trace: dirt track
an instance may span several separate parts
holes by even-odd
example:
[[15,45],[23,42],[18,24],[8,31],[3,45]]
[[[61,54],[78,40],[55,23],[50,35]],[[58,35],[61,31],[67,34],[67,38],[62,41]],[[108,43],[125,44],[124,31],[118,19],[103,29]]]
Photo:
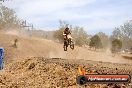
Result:
[[[86,49],[88,48],[83,48],[75,46],[75,49],[73,50],[72,51],[69,47],[67,52],[63,51],[63,45],[58,43],[56,43],[52,41],[44,39],[33,38],[25,37],[19,37],[15,35],[4,34],[0,34],[0,42],[1,40],[0,46],[5,48],[5,61],[19,60],[28,57],[39,57],[58,58],[76,59],[81,59],[97,61],[107,62],[120,63],[127,63],[132,64],[132,63],[131,59],[125,59],[120,56],[118,56],[112,57],[112,53],[111,55],[110,51],[101,52],[97,52]],[[16,48],[12,47],[15,38],[19,39],[18,40],[18,48]]]
[[[97,52],[89,50],[88,49],[75,46],[75,50],[68,49],[67,53],[63,51],[63,45],[49,40],[43,39],[15,36],[17,35],[1,34],[0,35],[0,46],[5,48],[4,62],[4,70],[0,72],[0,87],[5,88],[9,87],[12,88],[12,87],[19,88],[28,88],[26,87],[35,88],[56,88],[58,85],[58,88],[64,88],[62,87],[68,88],[66,87],[73,88],[79,88],[81,87],[76,84],[76,80],[77,71],[76,67],[77,68],[79,64],[84,65],[88,68],[96,70],[96,72],[101,74],[112,73],[116,74],[117,73],[128,73],[132,74],[132,63],[131,59],[124,59],[120,56],[118,56],[112,57],[111,53],[109,51],[105,52]],[[86,88],[101,88],[104,86],[108,86],[108,85],[86,85]],[[117,86],[126,86],[123,88],[131,88],[132,86],[129,86],[132,84],[126,85],[120,84],[122,85],[109,85],[110,88]],[[17,48],[12,47],[14,39],[18,38],[18,43]],[[52,58],[62,58],[60,59],[50,59]],[[66,59],[61,59],[64,58]],[[103,63],[106,62],[108,63]],[[30,67],[31,64],[31,69]]]
[[131,83],[129,84],[89,84],[84,86],[80,86],[77,84],[76,83],[77,69],[78,66],[83,64],[83,65],[91,71],[94,70],[96,74],[115,74],[119,73],[122,74],[127,73],[132,74],[131,69],[132,71],[132,65],[120,64],[115,64],[98,62],[81,60],[72,60],[57,58],[54,59],[50,58],[36,57],[32,57],[34,58],[28,58],[24,60],[16,62],[6,65],[4,69],[0,74],[0,87],[3,88],[130,88],[132,87]]

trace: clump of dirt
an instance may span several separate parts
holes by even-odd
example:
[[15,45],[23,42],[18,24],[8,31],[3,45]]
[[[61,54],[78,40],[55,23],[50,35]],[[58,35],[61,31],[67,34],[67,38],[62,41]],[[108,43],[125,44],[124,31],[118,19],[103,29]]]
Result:
[[84,65],[86,69],[87,67],[89,70],[89,72],[93,72],[93,69],[96,74],[103,74],[107,73],[108,74],[117,73],[124,74],[122,73],[127,73],[132,74],[131,70],[132,70],[131,65],[122,64],[118,64],[106,63],[90,61],[82,60],[72,60],[57,58],[49,58],[37,57],[34,57],[30,58],[11,63],[12,64],[5,65],[5,68],[0,73],[0,87],[3,88],[25,88],[118,88],[127,88],[132,87],[130,82],[130,84],[89,84],[81,86],[76,83],[76,77],[78,76],[77,69],[79,65]]
[[34,68],[35,67],[35,63],[31,63],[28,68],[29,70]]

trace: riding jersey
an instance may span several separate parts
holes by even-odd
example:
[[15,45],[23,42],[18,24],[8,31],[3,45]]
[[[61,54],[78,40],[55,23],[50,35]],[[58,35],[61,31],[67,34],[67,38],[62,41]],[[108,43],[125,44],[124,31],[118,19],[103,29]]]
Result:
[[69,35],[67,34],[71,34],[70,30],[66,30],[70,28],[66,28],[64,31],[64,34]]

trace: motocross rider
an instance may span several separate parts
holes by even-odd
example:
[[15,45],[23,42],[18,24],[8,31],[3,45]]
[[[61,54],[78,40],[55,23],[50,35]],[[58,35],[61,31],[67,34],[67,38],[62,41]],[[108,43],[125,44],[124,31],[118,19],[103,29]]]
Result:
[[[66,37],[66,41],[67,39],[69,40],[69,39],[72,39],[72,37],[70,35],[71,33],[68,27],[66,27],[63,33],[64,37]],[[65,39],[65,38],[64,39]]]

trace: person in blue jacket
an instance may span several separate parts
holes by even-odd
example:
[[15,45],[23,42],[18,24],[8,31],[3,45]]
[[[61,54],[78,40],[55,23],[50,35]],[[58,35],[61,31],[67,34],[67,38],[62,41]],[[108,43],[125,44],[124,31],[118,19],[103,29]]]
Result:
[[4,69],[3,68],[3,62],[4,50],[3,48],[0,48],[0,70]]

